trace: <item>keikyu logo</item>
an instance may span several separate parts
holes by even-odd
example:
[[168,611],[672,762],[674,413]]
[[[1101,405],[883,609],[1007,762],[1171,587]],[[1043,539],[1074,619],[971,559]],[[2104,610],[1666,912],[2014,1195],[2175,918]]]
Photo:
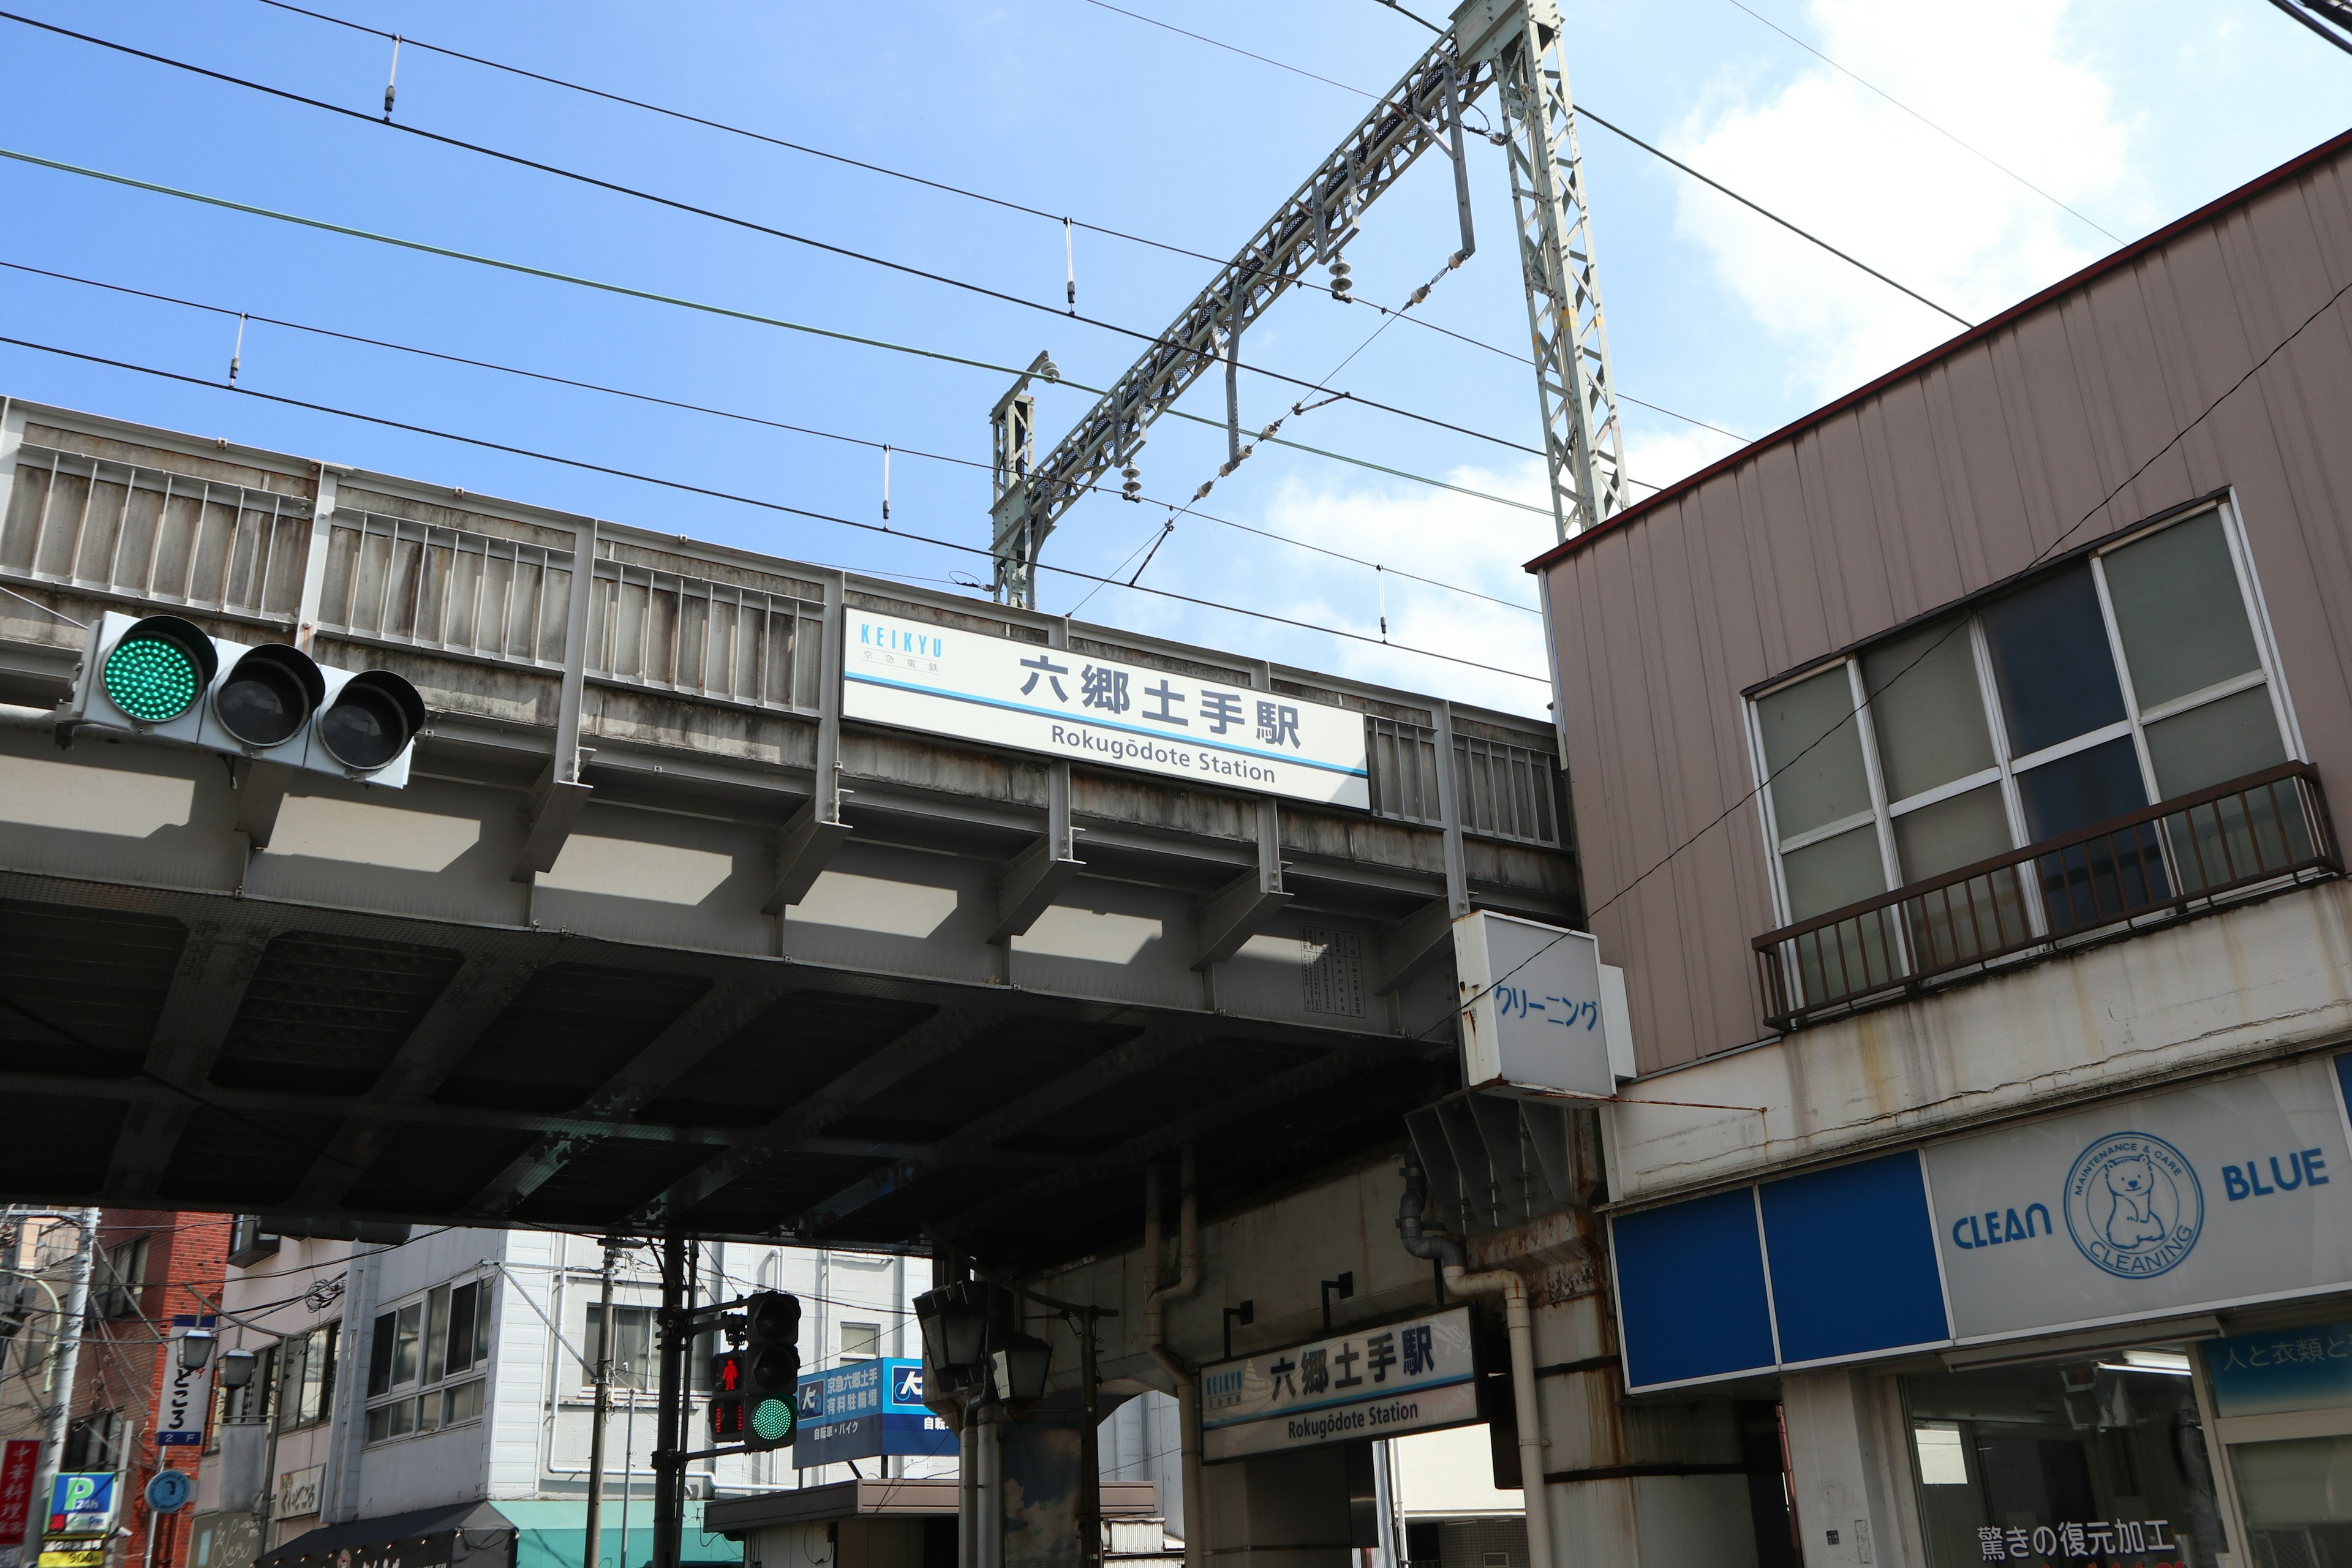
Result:
[[2085,1258],[2103,1270],[2124,1279],[2148,1279],[2169,1271],[2188,1256],[2201,1231],[2205,1205],[2199,1179],[2186,1157],[2167,1141],[2142,1132],[2124,1131],[2100,1138],[2083,1151],[2069,1172],[2064,1189],[2064,1210],[2071,1236]]

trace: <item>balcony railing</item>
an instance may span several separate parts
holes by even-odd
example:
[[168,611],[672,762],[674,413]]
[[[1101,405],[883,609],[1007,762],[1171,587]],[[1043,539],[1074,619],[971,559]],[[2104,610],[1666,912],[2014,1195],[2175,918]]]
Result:
[[1786,1030],[1835,1011],[1922,988],[1931,982],[2078,942],[2147,917],[2171,918],[2273,885],[2345,872],[2317,776],[2308,763],[2289,763],[2015,849],[1755,938],[1769,1026]]

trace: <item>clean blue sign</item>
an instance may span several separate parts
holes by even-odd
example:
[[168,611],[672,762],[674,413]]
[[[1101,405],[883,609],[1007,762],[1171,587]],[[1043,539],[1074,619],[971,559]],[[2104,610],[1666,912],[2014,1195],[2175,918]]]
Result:
[[957,1451],[956,1438],[946,1421],[922,1405],[922,1363],[917,1360],[886,1358],[848,1363],[804,1376],[798,1384],[799,1425],[793,1442],[793,1462],[798,1468],[887,1455],[925,1457],[952,1455]]

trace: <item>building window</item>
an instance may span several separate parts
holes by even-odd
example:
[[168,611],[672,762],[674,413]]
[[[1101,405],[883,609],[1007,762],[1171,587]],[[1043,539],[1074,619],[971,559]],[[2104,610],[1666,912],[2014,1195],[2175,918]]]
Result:
[[[654,1352],[653,1309],[646,1306],[616,1306],[612,1307],[613,1334],[611,1384],[615,1389],[647,1390],[656,1386],[658,1372]],[[602,1311],[592,1302],[586,1310],[586,1328],[583,1343],[588,1368],[593,1368],[606,1358]],[[583,1384],[593,1384],[593,1373],[583,1369]]]
[[128,1318],[140,1314],[143,1299],[150,1238],[141,1236],[106,1249],[99,1258],[93,1290],[92,1313],[102,1319]]
[[2088,1359],[1901,1378],[1911,1437],[1910,1457],[1929,1568],[1976,1568],[1982,1563],[2222,1561],[2223,1542],[2212,1464],[2194,1389],[2190,1357],[2182,1347],[2150,1347],[2102,1353]]
[[417,1299],[378,1315],[371,1331],[366,1441],[376,1442],[479,1418],[484,1408],[484,1383],[475,1371],[488,1359],[491,1290],[486,1279],[438,1285]]
[[278,1424],[282,1432],[317,1425],[331,1415],[341,1323],[331,1323],[280,1342],[276,1348],[283,1368],[281,1387],[276,1402]]
[[72,1421],[68,1426],[61,1468],[69,1471],[103,1471],[115,1469],[121,1458],[123,1420],[121,1411],[97,1412]]
[[877,1323],[845,1322],[840,1325],[840,1359],[845,1362],[876,1359],[879,1353],[880,1327]]
[[[1782,919],[1790,924],[2285,762],[2289,734],[2232,517],[2219,506],[2147,531],[2038,576],[1975,608],[1891,637],[1754,698],[1750,710]],[[2280,832],[2281,825],[2215,813],[2162,844],[2153,824],[2140,827],[2145,857],[2084,851],[2044,858],[2034,887],[2016,868],[1991,875],[1991,897],[2059,931],[2095,920],[2085,879],[2125,879],[2137,903],[2199,890],[2198,864],[2219,865],[2210,836]]]

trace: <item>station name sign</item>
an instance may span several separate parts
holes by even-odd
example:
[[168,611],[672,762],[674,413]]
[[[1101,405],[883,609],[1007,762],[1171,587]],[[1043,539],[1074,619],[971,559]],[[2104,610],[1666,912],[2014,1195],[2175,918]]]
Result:
[[947,626],[852,610],[845,622],[844,716],[1061,758],[1321,804],[1370,809],[1367,749],[1362,716],[1343,708]]
[[1460,1426],[1477,1421],[1476,1373],[1468,1307],[1459,1307],[1423,1317],[1379,1326],[1204,1366],[1202,1373],[1202,1458],[1215,1461]]

